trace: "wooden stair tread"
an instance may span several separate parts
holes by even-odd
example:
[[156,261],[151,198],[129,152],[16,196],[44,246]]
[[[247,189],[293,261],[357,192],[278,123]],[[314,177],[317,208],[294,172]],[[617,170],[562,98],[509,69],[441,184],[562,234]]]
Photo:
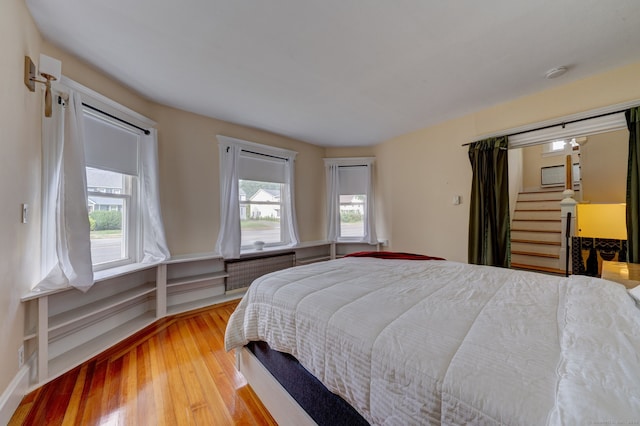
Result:
[[537,202],[557,202],[559,203],[563,200],[557,199],[535,199],[531,200],[517,200],[518,203]]
[[511,232],[525,232],[544,233],[552,233],[559,234],[562,232],[558,230],[545,230],[527,229],[523,229],[513,228],[512,227]]
[[550,245],[557,246],[561,246],[561,242],[551,241],[541,241],[537,240],[519,239],[511,239],[511,242],[524,243],[531,244]]
[[565,189],[564,188],[562,189],[547,190],[531,191],[522,191],[518,193],[520,194],[531,194],[550,193],[560,193],[564,192]]
[[533,271],[550,273],[552,274],[565,275],[565,271],[559,269],[547,267],[532,265],[521,264],[512,262],[511,267],[515,269],[519,269]]
[[561,222],[561,219],[515,219],[511,220],[514,222],[518,221],[525,222]]
[[512,249],[512,255],[516,254],[518,255],[522,255],[536,257],[542,257],[546,258],[559,259],[559,255],[555,254],[538,253],[534,252],[518,251],[513,251]]

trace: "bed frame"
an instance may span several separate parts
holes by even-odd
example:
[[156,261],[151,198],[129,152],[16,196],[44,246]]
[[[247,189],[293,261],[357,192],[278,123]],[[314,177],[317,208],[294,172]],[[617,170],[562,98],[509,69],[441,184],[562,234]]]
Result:
[[369,426],[368,422],[350,405],[343,398],[327,389],[324,384],[303,367],[293,356],[271,349],[266,342],[251,342],[240,351],[237,351],[238,369],[243,373],[254,390],[279,424],[308,425],[353,426]]
[[295,426],[307,426],[317,425],[314,421],[306,412],[282,386],[261,363],[246,346],[241,349],[236,349],[236,366],[246,379],[262,402],[279,425],[284,426],[290,425]]

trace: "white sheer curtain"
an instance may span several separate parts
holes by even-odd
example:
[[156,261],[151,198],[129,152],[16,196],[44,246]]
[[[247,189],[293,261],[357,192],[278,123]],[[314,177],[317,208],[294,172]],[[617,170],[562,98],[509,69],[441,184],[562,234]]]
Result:
[[286,188],[283,195],[284,195],[283,200],[286,207],[286,212],[285,223],[290,245],[297,245],[299,242],[298,230],[296,217],[295,204],[295,158],[294,156],[289,156],[285,166],[285,184]]
[[218,238],[216,244],[216,251],[222,255],[225,259],[239,258],[241,241],[239,197],[239,159],[241,150],[240,146],[233,144],[220,143],[220,189],[221,193],[220,208],[220,228]]
[[338,164],[332,163],[326,163],[327,198],[327,240],[331,242],[337,241],[339,234],[340,221],[339,218],[340,213],[339,198],[339,168]]
[[150,135],[141,135],[140,142],[140,151],[141,163],[140,178],[142,214],[143,240],[143,256],[142,263],[158,263],[170,258],[170,253],[166,241],[160,204],[159,189],[157,129],[150,129]]
[[370,244],[377,244],[377,236],[375,228],[375,204],[374,199],[373,176],[373,164],[372,162],[366,165],[366,192],[367,196],[366,201],[366,212],[364,220],[364,241]]
[[94,283],[92,264],[87,205],[87,194],[83,134],[82,100],[78,93],[71,90],[66,111],[57,103],[51,118],[43,118],[43,150],[46,163],[43,169],[43,174],[44,210],[47,214],[45,221],[49,222],[50,227],[45,224],[48,234],[43,235],[43,267],[47,274],[34,289],[47,290],[63,288],[71,286],[86,292]]

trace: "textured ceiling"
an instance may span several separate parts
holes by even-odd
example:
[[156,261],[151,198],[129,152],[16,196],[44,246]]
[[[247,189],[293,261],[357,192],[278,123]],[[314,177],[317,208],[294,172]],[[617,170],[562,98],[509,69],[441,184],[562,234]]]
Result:
[[[323,146],[350,146],[369,145],[480,109],[640,60],[640,0],[625,0],[207,0],[25,0],[44,38],[78,57],[155,102],[212,117],[262,129]],[[570,72],[556,80],[544,80],[546,70],[562,65],[569,66]]]

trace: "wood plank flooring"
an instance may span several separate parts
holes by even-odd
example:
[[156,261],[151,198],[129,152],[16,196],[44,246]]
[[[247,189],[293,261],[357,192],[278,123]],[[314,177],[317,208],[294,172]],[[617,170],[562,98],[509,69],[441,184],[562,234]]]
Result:
[[235,366],[234,354],[224,352],[224,333],[228,319],[239,302],[235,301],[208,308],[162,319],[71,371],[25,396],[8,425],[277,425]]

